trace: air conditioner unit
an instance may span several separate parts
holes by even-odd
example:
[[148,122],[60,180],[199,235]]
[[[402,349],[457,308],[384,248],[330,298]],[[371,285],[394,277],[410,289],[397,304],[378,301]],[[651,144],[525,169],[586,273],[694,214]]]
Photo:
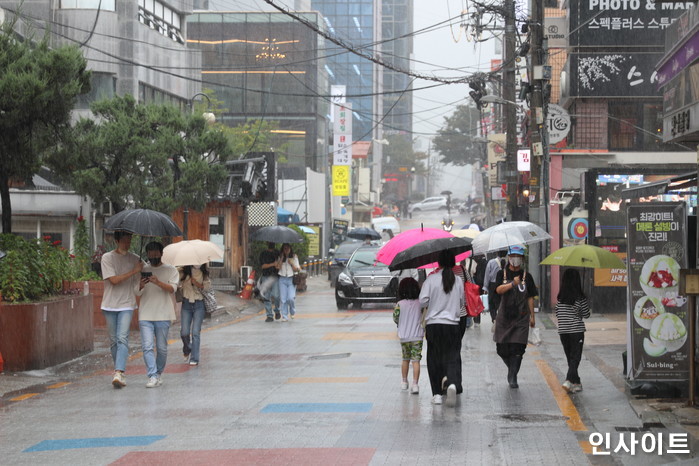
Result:
[[240,289],[243,289],[245,286],[249,277],[252,272],[253,268],[252,266],[241,266],[240,271]]
[[111,202],[109,201],[105,201],[100,204],[100,213],[104,216],[110,216],[114,214],[113,210],[113,206]]

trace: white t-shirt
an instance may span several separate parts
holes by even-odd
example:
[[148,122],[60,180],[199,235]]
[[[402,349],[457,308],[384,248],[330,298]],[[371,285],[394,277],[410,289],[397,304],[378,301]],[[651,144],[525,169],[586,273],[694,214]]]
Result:
[[139,320],[148,321],[176,321],[174,294],[179,282],[179,273],[175,267],[167,264],[162,264],[156,268],[150,265],[145,265],[142,272],[152,272],[161,282],[166,283],[172,286],[172,291],[169,292],[164,290],[158,285],[151,283],[147,283],[142,290],[137,290],[137,295],[141,296],[139,310]]
[[283,262],[281,267],[279,271],[279,276],[286,277],[292,277],[294,274],[294,267],[299,268],[299,264],[296,256],[289,258]]
[[108,311],[113,311],[134,310],[137,306],[134,289],[137,287],[140,275],[136,274],[114,286],[107,278],[121,275],[132,271],[136,265],[140,262],[140,258],[135,254],[129,252],[123,255],[115,251],[111,251],[103,255],[101,262],[102,275],[104,280],[104,292],[101,305],[101,309]]

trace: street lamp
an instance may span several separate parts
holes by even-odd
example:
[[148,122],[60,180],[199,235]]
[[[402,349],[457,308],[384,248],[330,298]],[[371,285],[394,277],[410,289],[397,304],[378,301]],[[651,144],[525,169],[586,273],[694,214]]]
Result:
[[211,107],[211,101],[208,95],[204,93],[197,93],[190,98],[190,111],[193,112],[193,108],[195,100],[195,98],[200,96],[205,98],[207,101],[207,111],[202,114],[202,116],[206,121],[208,123],[214,123],[216,119],[215,114],[210,111]]
[[522,107],[522,105],[516,102],[504,99],[504,98],[494,95],[486,95],[481,98],[481,102],[486,103],[498,104],[507,105],[512,105],[518,107]]

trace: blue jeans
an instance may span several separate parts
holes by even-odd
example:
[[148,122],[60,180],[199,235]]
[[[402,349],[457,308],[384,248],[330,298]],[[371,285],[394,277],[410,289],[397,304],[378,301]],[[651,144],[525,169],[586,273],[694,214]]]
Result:
[[274,318],[273,309],[273,304],[275,309],[278,309],[279,304],[279,277],[276,275],[270,275],[266,276],[262,276],[259,281],[258,288],[263,299],[267,317]]
[[114,365],[115,371],[124,371],[128,357],[129,349],[128,343],[129,337],[129,329],[132,316],[134,310],[114,311],[109,311],[101,310],[104,316],[107,324],[107,328],[110,340],[110,349]]
[[296,287],[293,283],[293,277],[283,277],[279,276],[280,301],[280,305],[282,316],[287,317],[290,315],[295,315],[295,305]]
[[[170,321],[148,321],[140,320],[139,325],[141,336],[141,341],[143,356],[147,371],[147,377],[158,377],[164,370],[167,358],[167,338],[170,325]],[[154,356],[154,348],[158,353]]]
[[181,338],[183,342],[183,355],[191,355],[191,361],[199,362],[200,354],[200,336],[202,323],[205,315],[205,307],[202,300],[196,300],[192,303],[185,299],[182,304],[181,315]]

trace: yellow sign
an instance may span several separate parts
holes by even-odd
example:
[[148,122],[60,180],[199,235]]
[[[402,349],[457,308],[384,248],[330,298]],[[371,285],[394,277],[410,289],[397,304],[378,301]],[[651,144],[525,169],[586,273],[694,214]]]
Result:
[[350,196],[350,166],[340,165],[332,165],[332,182],[333,188],[332,190],[333,196]]
[[318,257],[320,256],[320,227],[316,226],[310,226],[310,228],[314,230],[317,234],[310,234],[307,236],[309,240],[309,244],[308,253],[309,256]]

